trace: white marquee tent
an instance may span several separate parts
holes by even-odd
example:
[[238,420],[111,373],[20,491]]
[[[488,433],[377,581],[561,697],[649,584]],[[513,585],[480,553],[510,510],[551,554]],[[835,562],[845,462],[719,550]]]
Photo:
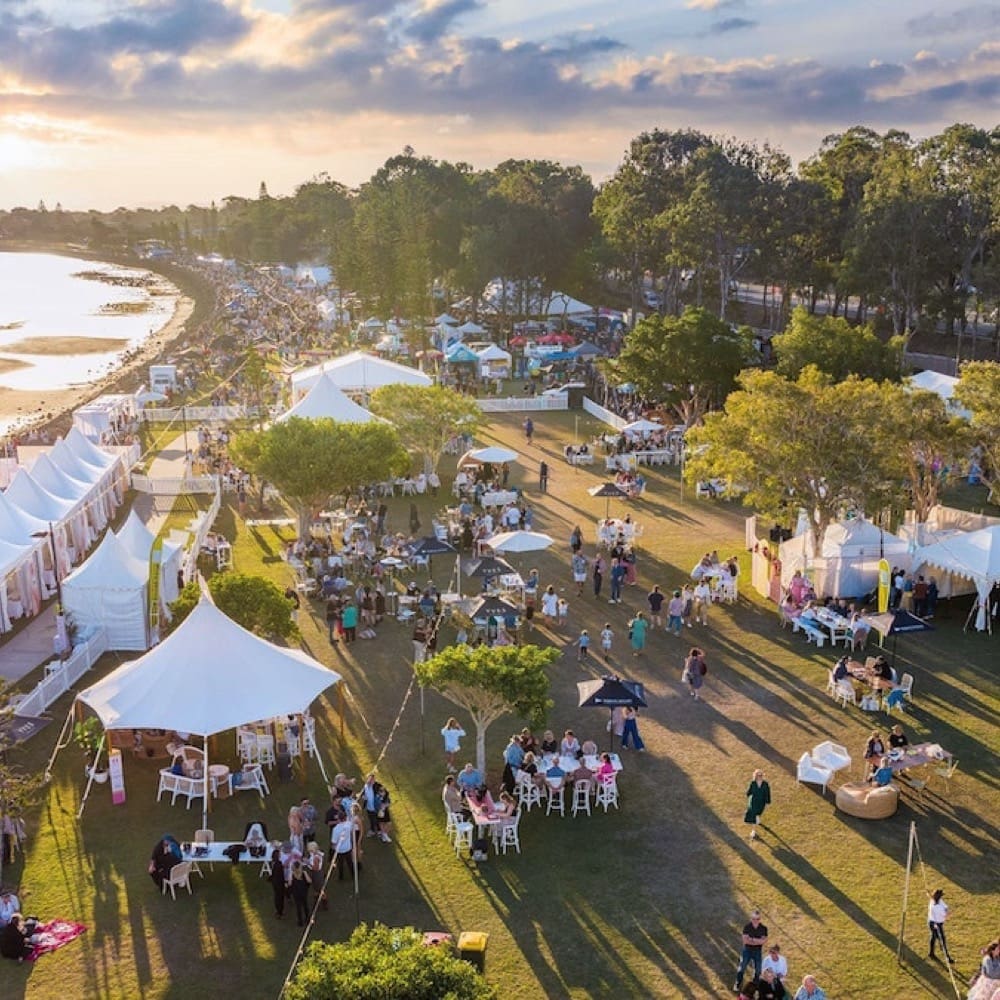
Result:
[[29,590],[29,576],[34,559],[32,545],[18,545],[11,542],[0,540],[0,633],[8,631],[12,628],[12,619],[20,617],[30,609],[34,614],[34,605]]
[[432,384],[431,377],[414,368],[363,352],[355,351],[343,356],[323,362],[319,365],[293,372],[290,378],[293,403],[297,403],[320,379],[324,374],[328,375],[334,385],[343,391],[369,392],[384,385],[401,384],[428,386]]
[[811,532],[805,532],[780,544],[781,584],[786,587],[797,569],[809,577],[818,595],[831,597],[856,598],[874,591],[878,581],[878,562],[884,556],[891,563],[908,570],[911,564],[910,547],[906,541],[862,518],[829,525],[824,535],[820,554],[815,553]]
[[924,389],[935,393],[943,399],[949,411],[954,414],[968,419],[971,415],[969,411],[961,407],[954,399],[954,390],[959,380],[958,378],[929,370],[925,370],[910,377],[907,381],[908,386],[913,389]]
[[[78,699],[93,709],[106,729],[170,729],[202,736],[206,741],[209,736],[259,719],[301,713],[326,689],[341,680],[341,676],[299,650],[281,648],[246,631],[204,597],[178,628],[142,657],[125,664],[79,694]],[[207,827],[208,761],[206,756],[203,825]]]
[[954,535],[930,545],[919,548],[913,554],[913,566],[917,571],[926,565],[973,581],[977,594],[976,628],[982,632],[990,626],[987,617],[988,598],[991,588],[1000,581],[1000,524],[975,531]]
[[119,541],[110,529],[92,554],[62,582],[63,606],[79,628],[102,625],[107,632],[109,648],[115,650],[144,650],[148,648],[148,612],[147,601],[148,565],[133,556]]
[[[144,565],[148,567],[152,548],[156,536],[143,522],[133,508],[125,523],[116,533],[119,542],[132,557]],[[178,576],[184,557],[184,547],[182,542],[167,540],[163,543],[160,567],[160,598],[164,608],[176,599],[179,593]]]
[[593,307],[565,293],[559,292],[552,292],[545,310],[545,315],[555,318],[567,316],[575,316],[594,313],[595,311]]
[[510,353],[504,350],[493,342],[479,349],[473,348],[478,358],[479,372],[481,377],[509,377],[511,369],[512,357]]
[[283,414],[276,418],[278,423],[294,417],[308,419],[330,418],[347,423],[368,423],[378,419],[375,415],[349,398],[342,390],[337,387],[327,373],[323,373],[304,397]]

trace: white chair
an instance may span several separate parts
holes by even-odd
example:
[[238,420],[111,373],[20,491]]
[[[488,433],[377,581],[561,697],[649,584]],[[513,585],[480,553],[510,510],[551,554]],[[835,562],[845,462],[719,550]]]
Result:
[[549,784],[549,789],[548,802],[546,810],[546,816],[558,810],[559,815],[564,817],[565,801],[565,780],[560,780],[558,785]]
[[257,745],[258,764],[265,765],[270,768],[275,766],[276,762],[274,735],[258,735],[256,740]]
[[517,813],[512,820],[505,821],[500,826],[499,846],[501,851],[506,854],[508,846],[513,846],[520,855],[519,831],[520,813]]
[[186,887],[189,893],[192,894],[190,882],[190,878],[192,870],[192,866],[190,862],[180,862],[172,867],[168,875],[163,881],[161,885],[161,894],[166,894],[168,886],[172,897],[176,901],[176,887]]
[[828,683],[825,691],[832,697],[836,697],[837,691],[837,682],[834,678],[834,670],[828,670]]
[[465,846],[471,855],[473,848],[473,838],[474,828],[471,822],[462,819],[454,824],[454,838],[456,857],[460,856],[462,847]]
[[811,753],[812,761],[834,772],[843,769],[851,768],[852,758],[844,746],[829,741],[825,741],[814,747]]
[[456,825],[464,821],[463,813],[450,811],[446,805],[445,809],[446,817],[446,827],[445,832],[450,842],[453,838]]
[[573,790],[572,811],[573,818],[583,810],[589,817],[591,814],[590,796],[593,783],[586,779],[581,779],[574,782]]
[[950,781],[958,767],[958,759],[956,758],[949,763],[945,763],[933,769],[933,776],[941,779],[950,792]]
[[912,690],[914,679],[910,673],[904,672],[900,681],[899,688],[903,691],[905,699],[909,701],[912,700]]
[[820,785],[824,796],[827,787],[833,776],[833,772],[828,768],[814,761],[807,750],[801,756],[797,765],[797,783],[812,783]]
[[[197,846],[211,845],[214,841],[214,831],[210,829],[200,829],[195,831],[193,843]],[[193,862],[193,871],[204,877],[196,859]],[[211,870],[214,870],[214,863],[209,862]]]
[[520,770],[517,775],[515,785],[519,806],[529,812],[534,805],[541,805],[541,791],[539,787],[533,780],[532,775]]
[[260,763],[251,765],[245,765],[241,773],[242,776],[238,784],[234,783],[233,788],[238,791],[247,790],[257,790],[262,799],[269,793],[269,787],[265,778]]
[[617,809],[619,808],[617,782],[615,776],[610,776],[599,781],[595,801],[595,805],[602,805],[606,813],[609,807],[613,805]]
[[854,687],[849,681],[843,680],[837,682],[835,698],[845,708],[849,702],[852,706],[857,704],[856,693]]

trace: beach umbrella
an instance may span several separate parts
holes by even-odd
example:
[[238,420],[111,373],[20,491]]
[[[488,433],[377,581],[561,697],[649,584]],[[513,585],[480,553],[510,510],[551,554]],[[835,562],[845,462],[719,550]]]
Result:
[[884,646],[884,639],[891,635],[893,638],[891,666],[895,664],[896,643],[899,634],[910,634],[929,631],[933,631],[934,627],[924,620],[903,609],[895,609],[883,613],[862,615],[861,619],[880,634]]
[[486,544],[495,552],[512,553],[524,553],[544,550],[551,546],[554,541],[551,537],[543,533],[519,530],[510,532],[500,533],[486,540]]
[[[635,709],[647,707],[644,695],[643,683],[630,681],[611,675],[594,680],[578,682],[578,707],[588,707],[609,708],[612,712],[616,708],[630,707]],[[611,747],[613,748],[613,729],[611,729]]]
[[489,446],[467,452],[460,464],[467,460],[484,464],[499,464],[516,461],[519,456],[516,451],[499,446]]
[[588,489],[588,493],[594,497],[602,497],[606,498],[606,507],[605,518],[609,517],[610,503],[610,498],[627,499],[628,493],[620,488],[616,483],[610,482],[606,482],[597,486]]

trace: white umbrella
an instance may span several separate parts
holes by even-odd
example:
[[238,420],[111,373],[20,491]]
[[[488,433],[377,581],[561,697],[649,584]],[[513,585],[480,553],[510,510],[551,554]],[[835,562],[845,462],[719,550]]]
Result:
[[499,446],[489,446],[483,448],[471,450],[463,456],[462,462],[472,461],[482,463],[500,464],[506,462],[513,462],[519,457],[517,451]]
[[627,433],[648,433],[665,429],[662,424],[642,418],[627,425],[622,429]]
[[144,390],[137,393],[135,398],[138,405],[143,406],[150,402],[162,402],[168,399],[166,395],[160,392],[151,390]]
[[551,546],[554,542],[553,538],[543,533],[519,530],[510,532],[500,533],[486,540],[486,544],[496,552],[515,553],[523,553],[544,550]]

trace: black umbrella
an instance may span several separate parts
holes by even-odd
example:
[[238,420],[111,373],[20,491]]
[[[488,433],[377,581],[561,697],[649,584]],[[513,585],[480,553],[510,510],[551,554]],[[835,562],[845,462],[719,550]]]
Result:
[[605,518],[609,517],[610,503],[610,498],[627,499],[629,494],[614,482],[606,482],[598,486],[589,488],[588,493],[594,497],[602,497],[606,498],[606,509]]
[[521,611],[514,605],[500,597],[488,596],[479,599],[470,612],[470,617],[474,619],[484,617],[505,617],[509,615],[519,615]]
[[500,576],[516,574],[514,567],[506,561],[500,558],[487,556],[482,558],[467,566],[465,572],[467,576],[490,580]]
[[[643,708],[647,706],[644,696],[644,687],[642,683],[630,681],[614,676],[606,676],[595,680],[578,682],[578,707],[604,707],[612,710],[622,707]],[[611,735],[611,747],[613,748],[613,729]]]
[[934,631],[934,627],[924,620],[903,609],[895,609],[883,613],[862,615],[862,620],[872,628],[879,632],[883,640],[889,636],[893,636],[892,657],[892,666],[895,662],[896,642],[899,634],[907,634],[930,631]]
[[427,536],[414,543],[411,548],[412,555],[431,557],[435,555],[451,553],[455,553],[456,549],[446,541],[441,540],[434,536]]

